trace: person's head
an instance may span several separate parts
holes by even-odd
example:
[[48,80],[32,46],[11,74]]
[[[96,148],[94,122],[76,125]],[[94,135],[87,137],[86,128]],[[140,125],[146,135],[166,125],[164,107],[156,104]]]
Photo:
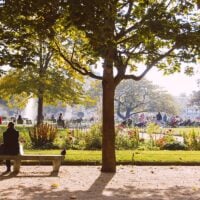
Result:
[[8,124],[8,128],[14,128],[14,123],[13,122],[9,122]]

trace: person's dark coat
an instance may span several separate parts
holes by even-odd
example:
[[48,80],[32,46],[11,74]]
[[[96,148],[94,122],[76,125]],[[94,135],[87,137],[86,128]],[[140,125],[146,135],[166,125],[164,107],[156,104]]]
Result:
[[3,155],[4,153],[4,144],[0,144],[0,155]]
[[156,115],[157,120],[160,121],[162,120],[162,116],[160,112]]
[[15,155],[19,154],[19,142],[18,140],[19,136],[19,132],[17,131],[13,128],[8,128],[3,134],[4,150],[4,154],[7,155]]

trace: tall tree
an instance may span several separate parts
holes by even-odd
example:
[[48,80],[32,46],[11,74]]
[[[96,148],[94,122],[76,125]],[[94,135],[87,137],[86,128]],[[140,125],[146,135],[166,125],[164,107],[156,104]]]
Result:
[[[151,68],[156,67],[166,72],[164,73],[171,73],[180,71],[181,62],[195,62],[199,54],[199,50],[200,34],[198,20],[199,15],[196,10],[196,1],[187,0],[181,1],[172,0],[166,1],[152,1],[140,0],[136,1],[128,0],[98,0],[94,1],[86,0],[68,0],[69,10],[69,16],[67,16],[67,21],[70,20],[79,30],[83,31],[88,40],[87,49],[86,47],[83,55],[79,50],[79,42],[77,46],[77,41],[73,42],[74,49],[71,57],[66,56],[60,44],[56,44],[64,60],[74,69],[78,71],[83,75],[90,76],[102,80],[103,94],[103,128],[102,161],[102,171],[107,172],[116,172],[115,144],[114,113],[114,96],[116,86],[124,79],[132,79],[136,81],[141,80]],[[102,68],[103,70],[103,77],[98,76],[92,72],[90,67],[83,66],[79,59],[81,55],[85,56],[89,54],[90,56],[93,51],[93,55],[103,60]],[[139,75],[135,72],[141,67],[141,63],[146,68]],[[189,66],[185,71],[192,72]]]
[[[61,60],[59,55],[55,52],[50,39],[50,33],[48,27],[55,23],[46,19],[49,17],[52,18],[56,16],[58,10],[56,1],[52,1],[51,3],[47,4],[35,2],[34,7],[31,1],[29,6],[22,1],[19,2],[18,9],[14,1],[7,1],[5,7],[0,10],[1,19],[0,28],[1,39],[0,46],[1,50],[0,55],[0,65],[7,65],[17,69],[9,71],[8,75],[4,76],[1,81],[0,88],[4,95],[8,98],[14,94],[27,94],[29,97],[31,93],[38,98],[38,105],[37,124],[41,123],[43,119],[43,105],[44,101],[52,104],[59,100],[77,103],[77,101],[80,96],[81,84],[80,85],[81,78],[77,73],[73,71]],[[36,6],[40,5],[41,9],[36,10]],[[27,6],[29,7],[30,11],[27,11]],[[74,79],[75,75],[79,81]]]

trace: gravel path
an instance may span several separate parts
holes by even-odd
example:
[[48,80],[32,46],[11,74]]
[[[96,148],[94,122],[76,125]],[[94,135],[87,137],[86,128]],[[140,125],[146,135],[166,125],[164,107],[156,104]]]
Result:
[[[0,200],[41,200],[45,199],[50,200],[68,200],[72,199],[85,200],[131,200],[129,199],[140,200],[200,200],[200,166],[118,166],[116,174],[108,173],[100,173],[100,166],[62,166],[58,175],[51,174],[52,166],[22,166],[20,174],[0,174]],[[0,168],[0,173],[4,171],[5,167],[1,165]]]

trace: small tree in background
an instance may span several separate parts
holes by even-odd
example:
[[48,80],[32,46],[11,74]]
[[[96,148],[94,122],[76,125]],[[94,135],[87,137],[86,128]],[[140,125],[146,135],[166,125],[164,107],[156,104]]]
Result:
[[[71,69],[63,60],[53,47],[51,39],[49,38],[48,27],[52,25],[54,21],[48,21],[47,17],[56,17],[56,14],[50,13],[54,10],[57,11],[59,4],[55,0],[53,6],[50,2],[44,5],[36,12],[32,12],[34,7],[31,6],[32,2],[28,5],[22,1],[19,1],[17,7],[14,1],[10,1],[6,1],[5,7],[0,8],[0,17],[1,21],[0,26],[0,35],[1,39],[0,46],[0,66],[8,65],[13,68],[1,77],[0,84],[0,89],[1,97],[9,101],[14,96],[15,100],[17,95],[24,98],[20,100],[19,104],[26,104],[28,97],[34,97],[38,99],[37,118],[37,123],[40,124],[43,120],[43,111],[44,103],[51,104],[55,104],[60,101],[70,104],[73,103],[81,103],[81,96],[83,93],[82,89],[83,79],[79,74]],[[39,2],[35,2],[35,6],[39,6]]]

